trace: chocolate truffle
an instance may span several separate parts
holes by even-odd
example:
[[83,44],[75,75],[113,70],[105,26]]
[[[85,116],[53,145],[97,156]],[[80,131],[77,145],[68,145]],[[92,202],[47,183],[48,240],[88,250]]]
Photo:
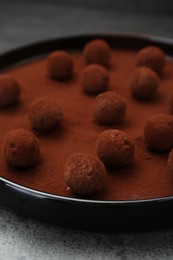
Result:
[[159,152],[163,152],[170,151],[173,147],[173,116],[171,115],[163,114],[159,114],[150,118],[147,122],[144,128],[144,136],[147,143],[152,150]]
[[11,75],[7,74],[1,74],[0,77],[0,107],[4,107],[13,105],[17,103],[18,103],[20,96],[20,86],[16,79]]
[[133,161],[135,148],[134,145],[129,139],[124,132],[121,131],[116,129],[110,129],[105,131],[100,134],[96,141],[96,151],[99,158],[104,162],[107,167],[112,168],[119,168],[124,167],[128,165]]
[[170,95],[169,99],[170,111],[173,115],[173,91]]
[[162,69],[163,70],[165,63],[165,55],[163,51],[163,50],[156,46],[149,46],[142,49],[138,52],[136,60],[137,64],[137,66],[145,66],[150,68],[156,72],[157,73],[161,73]]
[[95,156],[89,154],[81,153],[76,153],[72,155],[68,158],[68,159],[65,166],[65,179],[67,183],[67,184],[73,192],[82,195],[90,195],[98,193],[102,191],[103,190],[105,186],[105,182],[106,172],[104,165],[100,159]]
[[36,100],[30,105],[28,114],[32,127],[33,128],[40,131],[51,131],[57,128],[61,123],[63,119],[63,113],[61,108],[57,105],[56,101],[50,98],[41,98]]
[[108,66],[111,54],[111,50],[110,47],[106,41],[99,39],[95,39],[97,40],[93,40],[87,43],[84,48],[84,55],[85,59],[88,64],[94,63],[99,64],[104,66]]
[[133,73],[130,80],[130,88],[134,96],[139,99],[148,99],[152,97],[153,97],[157,90],[159,85],[159,78],[155,72],[149,68],[145,67],[139,67],[141,68],[136,68]]
[[168,166],[170,169],[172,173],[173,171],[173,149],[172,149],[169,154],[168,159]]
[[71,57],[67,52],[63,51],[57,51],[53,52],[48,56],[47,65],[48,70],[49,74],[52,78],[60,80],[64,80],[68,78],[72,75],[73,65],[73,61]]
[[7,133],[7,135],[4,144],[3,149],[5,157],[7,162],[12,165],[17,167],[22,168],[30,167],[37,163],[39,158],[39,143],[37,137],[31,132],[24,129],[15,129]]
[[88,94],[92,95],[96,95],[104,91],[108,88],[109,80],[109,76],[107,71],[103,66],[96,64],[91,64],[84,68],[81,74],[80,81],[84,91]]
[[95,102],[94,111],[94,116],[97,123],[101,124],[113,125],[115,124],[122,121],[125,115],[126,111],[126,104],[124,100],[119,94],[114,91],[107,91],[107,92],[99,94],[96,98]]

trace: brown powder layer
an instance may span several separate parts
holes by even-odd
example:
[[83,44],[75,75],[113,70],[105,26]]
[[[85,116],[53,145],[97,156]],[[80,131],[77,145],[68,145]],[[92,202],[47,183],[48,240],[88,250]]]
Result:
[[[79,75],[85,65],[84,59],[81,53],[72,53],[75,65],[73,78],[63,82],[59,82],[49,78],[46,67],[46,58],[39,59],[35,61],[8,70],[19,82],[21,86],[21,102],[17,107],[2,109],[0,111],[0,146],[2,147],[3,141],[8,131],[17,128],[23,128],[32,130],[28,119],[27,110],[30,104],[36,99],[42,97],[46,97],[55,98],[58,104],[63,108],[64,114],[64,122],[62,128],[52,133],[40,134],[36,133],[40,141],[41,155],[41,159],[39,165],[35,168],[24,170],[19,170],[7,165],[1,148],[0,167],[1,176],[17,183],[37,190],[59,195],[70,196],[74,196],[67,187],[64,178],[64,166],[69,155],[76,152],[89,153],[95,155],[95,142],[98,135],[109,127],[97,125],[93,119],[94,97],[87,95],[83,92],[79,82]],[[129,87],[129,79],[135,65],[135,58],[136,52],[132,50],[113,49],[112,53],[111,64],[109,69],[111,82],[109,90],[114,90],[119,92],[126,99],[127,105],[127,114],[123,123],[119,123],[115,128],[125,131],[128,135],[136,144],[136,150],[134,164],[126,168],[107,173],[107,185],[105,191],[95,196],[90,197],[91,199],[110,200],[125,200],[142,199],[173,195],[173,175],[167,167],[167,160],[168,154],[157,154],[148,150],[143,138],[143,128],[148,118],[157,113],[165,113],[169,112],[169,97],[173,87],[173,63],[168,61],[161,77],[160,86],[156,96],[149,101],[137,101],[131,94]]]

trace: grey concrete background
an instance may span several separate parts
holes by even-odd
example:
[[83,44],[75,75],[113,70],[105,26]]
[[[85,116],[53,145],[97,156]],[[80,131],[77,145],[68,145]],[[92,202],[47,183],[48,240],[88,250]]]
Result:
[[[89,259],[99,260],[114,259],[120,260],[163,259],[173,259],[173,229],[168,229],[152,232],[127,234],[123,233],[116,234],[96,233],[69,230],[47,225],[32,220],[19,218],[13,213],[0,206],[0,260],[66,260],[74,260],[78,259],[82,260]],[[133,32],[158,35],[173,38],[173,16],[166,14],[157,15],[135,12],[120,12],[113,8],[99,8],[86,7],[75,5],[65,5],[61,2],[57,1],[7,1],[0,0],[0,49],[3,51],[39,40],[66,35],[79,33],[98,32]]]
[[0,49],[5,50],[16,47],[36,41],[49,38],[72,34],[94,32],[135,32],[147,34],[153,34],[168,37],[173,37],[173,15],[169,14],[162,14],[158,15],[150,13],[146,14],[139,12],[121,12],[116,10],[116,8],[95,8],[77,5],[64,5],[59,3],[59,1],[47,0],[39,0],[35,1],[19,0],[11,1],[13,0],[0,0]]
[[[116,11],[141,11],[147,13],[167,13],[172,14],[173,10],[173,1],[171,0],[144,0],[51,0],[49,1],[57,2],[65,4],[71,4],[71,3],[75,4],[79,4],[85,6],[98,7],[111,8],[109,7],[116,9]],[[48,0],[43,0],[46,1]]]

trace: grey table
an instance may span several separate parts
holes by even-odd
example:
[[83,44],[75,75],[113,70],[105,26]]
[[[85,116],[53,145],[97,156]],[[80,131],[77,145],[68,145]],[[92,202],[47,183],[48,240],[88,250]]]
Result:
[[[127,234],[123,233],[115,234],[93,233],[69,230],[47,225],[32,220],[19,218],[13,213],[0,206],[0,260],[50,260],[59,259],[66,260],[81,259],[79,260],[90,259],[98,260],[107,259],[119,259],[123,260],[140,259],[173,259],[173,230],[167,229],[160,231],[141,233],[135,233]],[[4,1],[0,0],[0,48],[2,51],[6,50],[39,40],[65,35],[80,33],[95,32],[136,32],[148,34],[153,34],[173,38],[173,18],[169,15],[164,15],[154,16],[150,14],[132,13],[120,13],[115,10],[107,8],[102,9],[58,4],[56,1],[25,1]]]

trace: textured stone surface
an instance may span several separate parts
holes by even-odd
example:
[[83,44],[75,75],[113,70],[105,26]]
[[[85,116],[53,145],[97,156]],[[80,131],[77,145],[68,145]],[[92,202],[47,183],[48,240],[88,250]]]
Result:
[[[14,213],[6,210],[0,205],[0,260],[58,260],[74,260],[78,259],[83,260],[88,259],[101,260],[109,259],[126,260],[135,260],[142,259],[146,260],[157,259],[173,259],[173,230],[166,229],[161,231],[144,233],[118,234],[91,233],[87,232],[69,230],[51,226],[40,223],[33,220],[28,220],[17,217]],[[79,33],[112,31],[135,32],[159,35],[160,36],[173,37],[173,32],[172,28],[173,20],[172,16],[153,16],[149,14],[146,15],[138,13],[119,13],[112,9],[95,9],[59,4],[55,1],[42,1],[34,1],[16,1],[0,1],[0,8],[1,12],[0,19],[0,49],[3,51],[39,40],[59,36]]]
[[1,214],[0,215],[0,259],[5,260],[78,260],[76,259],[83,260],[87,259],[102,260],[108,259],[113,260],[137,260],[141,259],[146,260],[157,259],[164,259],[169,260],[173,259],[173,247],[172,243],[173,235],[173,230],[165,230],[154,232],[125,234],[123,233],[116,234],[96,233],[91,233],[87,232],[70,230],[47,225],[31,220],[22,219],[7,211],[0,207]]

